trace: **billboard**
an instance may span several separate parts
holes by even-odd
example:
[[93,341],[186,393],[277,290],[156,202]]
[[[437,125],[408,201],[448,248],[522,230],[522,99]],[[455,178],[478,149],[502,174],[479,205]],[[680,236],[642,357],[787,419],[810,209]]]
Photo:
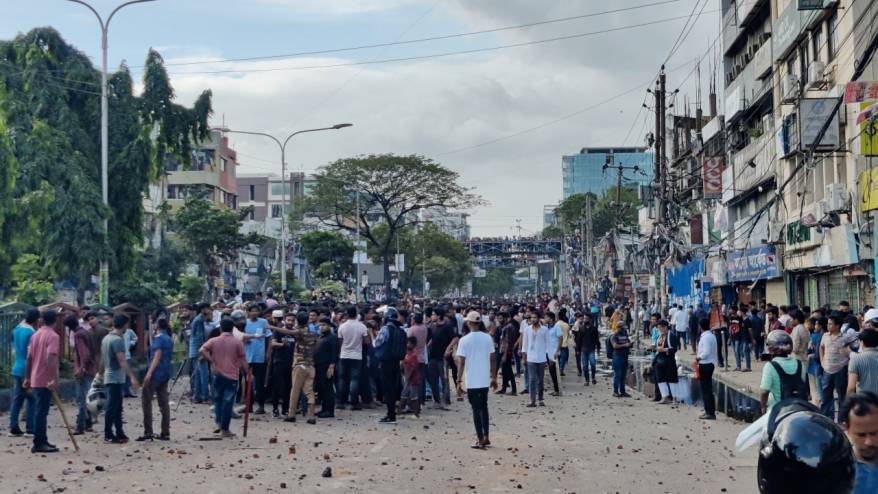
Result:
[[750,281],[780,277],[781,273],[778,260],[774,246],[766,245],[762,246],[730,252],[727,257],[726,267],[729,281]]
[[840,142],[840,130],[838,112],[832,113],[838,98],[803,98],[799,100],[800,129],[800,150],[807,151],[816,139],[821,128],[827,120],[831,119],[830,124],[816,148],[818,150],[829,150],[837,148]]
[[703,193],[704,199],[722,199],[722,176],[725,168],[724,157],[707,157],[703,158]]

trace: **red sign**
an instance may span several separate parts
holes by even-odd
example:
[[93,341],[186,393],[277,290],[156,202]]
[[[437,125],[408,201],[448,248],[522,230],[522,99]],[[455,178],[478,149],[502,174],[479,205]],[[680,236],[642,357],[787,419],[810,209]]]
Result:
[[724,168],[724,157],[705,157],[703,167],[703,197],[706,199],[721,199],[722,195],[722,175]]
[[844,98],[844,103],[855,103],[867,101],[878,100],[878,82],[848,82],[846,86]]

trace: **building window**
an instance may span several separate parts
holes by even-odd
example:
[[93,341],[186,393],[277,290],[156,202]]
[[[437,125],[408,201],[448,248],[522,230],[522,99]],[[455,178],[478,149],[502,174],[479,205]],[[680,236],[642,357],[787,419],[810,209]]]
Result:
[[274,218],[280,218],[282,215],[282,205],[280,204],[273,204],[271,207],[271,217]]
[[250,201],[254,201],[255,199],[255,185],[249,185],[249,199]]
[[823,27],[821,23],[812,33],[813,59],[817,61],[821,60],[821,53],[823,46]]
[[836,10],[829,19],[828,24],[829,29],[828,40],[828,52],[830,61],[836,57],[839,46],[838,43],[838,15]]
[[222,157],[221,156],[220,163],[220,171],[225,173],[226,169],[227,162],[226,158]]
[[254,220],[255,214],[255,208],[252,208],[252,206],[249,212],[249,220]]
[[285,191],[287,195],[289,195],[290,189],[289,183],[274,182],[276,183],[271,183],[271,195],[279,197],[283,196]]

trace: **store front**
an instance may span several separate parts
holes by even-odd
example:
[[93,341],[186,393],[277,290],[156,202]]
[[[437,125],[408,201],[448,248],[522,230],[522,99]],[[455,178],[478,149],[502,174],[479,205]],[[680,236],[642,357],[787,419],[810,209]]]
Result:
[[751,248],[738,250],[728,253],[725,265],[728,279],[733,289],[736,304],[746,304],[753,302],[760,304],[765,301],[778,305],[787,303],[786,291],[782,277],[780,266],[780,260],[773,245],[762,245]]
[[787,271],[787,282],[790,292],[790,301],[797,305],[815,308],[828,306],[833,308],[841,301],[848,301],[854,311],[861,309],[863,305],[871,303],[873,293],[869,281],[869,274],[866,269],[860,265],[856,243],[851,225],[842,225],[821,232],[820,243],[810,248],[792,250],[784,255],[784,261]]

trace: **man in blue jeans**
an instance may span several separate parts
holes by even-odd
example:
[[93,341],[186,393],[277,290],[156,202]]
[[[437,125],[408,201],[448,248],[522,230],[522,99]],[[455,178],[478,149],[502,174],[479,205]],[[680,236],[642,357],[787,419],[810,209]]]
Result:
[[208,402],[209,398],[209,369],[207,361],[200,357],[199,351],[206,339],[207,329],[207,324],[212,312],[210,306],[205,303],[197,305],[198,314],[193,321],[189,342],[188,357],[191,366],[193,366],[193,371],[191,379],[192,387],[191,393],[193,402],[198,404]]
[[23,387],[32,389],[36,399],[36,403],[34,415],[34,431],[32,453],[53,453],[58,451],[57,447],[49,443],[47,436],[47,417],[53,394],[57,388],[59,372],[60,338],[54,328],[58,313],[50,309],[42,314],[43,326],[32,336],[28,350],[26,378],[23,383]]
[[126,357],[124,335],[131,321],[125,314],[117,314],[113,320],[113,330],[104,337],[101,344],[101,363],[103,374],[103,380],[107,393],[104,438],[105,442],[119,444],[125,444],[130,439],[124,434],[122,417],[123,409],[122,402],[126,376],[130,379],[131,385],[134,390],[139,389],[139,383],[132,370],[128,367]]
[[[206,362],[210,362],[214,370],[213,382],[214,402],[214,411],[216,427],[214,434],[220,434],[225,438],[232,438],[236,436],[229,429],[238,382],[239,369],[247,373],[249,368],[245,354],[243,343],[234,337],[232,333],[234,325],[231,319],[223,319],[220,326],[222,331],[220,336],[209,340],[200,347],[200,353]],[[290,403],[291,413],[295,413],[295,403]]]
[[625,390],[625,384],[627,376],[629,352],[632,344],[627,332],[627,328],[624,323],[619,322],[617,331],[610,337],[610,343],[613,347],[612,360],[612,365],[614,374],[613,393],[613,397],[631,397]]
[[15,358],[11,373],[13,377],[13,395],[10,410],[10,434],[14,436],[21,436],[25,433],[20,429],[19,421],[22,404],[26,405],[25,410],[25,416],[26,432],[32,435],[34,431],[34,424],[35,400],[33,395],[27,390],[23,388],[23,383],[27,376],[26,371],[28,350],[31,339],[35,332],[35,326],[39,323],[40,312],[36,309],[30,309],[26,312],[24,320],[12,331],[12,343],[15,353]]
[[75,434],[79,435],[92,429],[93,421],[86,405],[87,396],[97,371],[98,366],[92,346],[92,327],[96,320],[96,313],[87,312],[81,325],[75,316],[68,316],[65,320],[65,325],[74,333],[74,375],[77,386],[77,394],[76,399],[78,411],[76,419],[76,430]]

